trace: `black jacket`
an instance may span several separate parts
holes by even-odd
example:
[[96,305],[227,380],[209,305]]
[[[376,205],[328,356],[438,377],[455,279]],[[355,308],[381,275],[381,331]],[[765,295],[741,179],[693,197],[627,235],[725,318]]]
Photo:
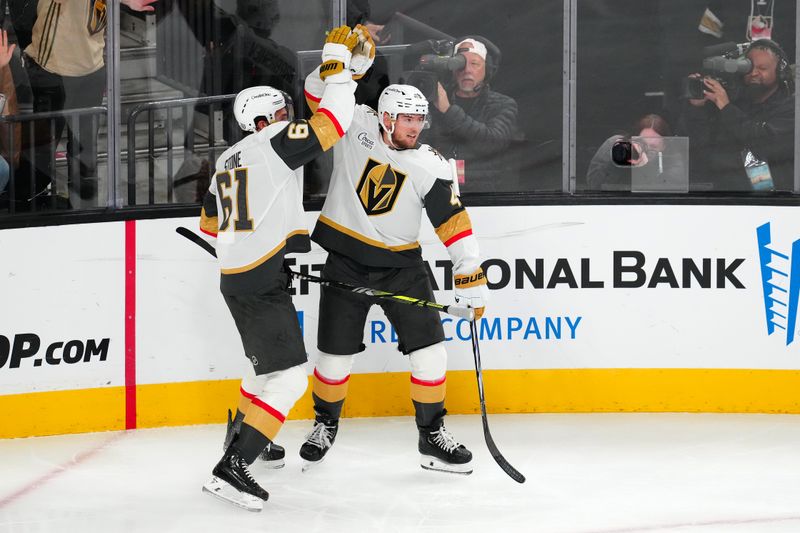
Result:
[[431,129],[423,136],[423,142],[430,144],[446,157],[465,160],[465,170],[466,182],[462,191],[485,191],[516,190],[518,183],[519,164],[510,149],[512,142],[522,140],[522,135],[517,126],[518,107],[514,99],[491,90],[487,86],[476,98],[466,99],[448,93],[451,104],[446,113],[440,113],[434,106],[430,105]]
[[743,98],[731,103],[720,111],[711,101],[702,107],[695,107],[688,104],[679,122],[679,130],[690,137],[690,169],[693,179],[713,182],[715,190],[752,191],[742,160],[742,150],[749,150],[759,159],[768,163],[776,190],[789,191],[793,189],[794,175],[794,96],[780,89],[761,104],[755,103]]

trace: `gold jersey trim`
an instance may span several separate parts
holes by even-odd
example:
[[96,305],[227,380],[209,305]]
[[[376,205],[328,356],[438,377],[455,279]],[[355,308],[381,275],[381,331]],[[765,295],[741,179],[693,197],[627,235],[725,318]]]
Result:
[[328,218],[323,215],[319,215],[319,221],[329,226],[338,231],[364,243],[372,246],[396,252],[409,250],[421,247],[417,241],[408,244],[391,246],[379,241],[369,238],[339,224]]
[[278,245],[265,255],[253,262],[242,267],[230,268],[225,268],[221,269],[221,273],[226,275],[243,273],[252,270],[266,262],[286,246],[288,240],[293,237],[299,235],[307,235],[309,234],[307,230],[297,230],[288,234],[285,239],[278,244]]

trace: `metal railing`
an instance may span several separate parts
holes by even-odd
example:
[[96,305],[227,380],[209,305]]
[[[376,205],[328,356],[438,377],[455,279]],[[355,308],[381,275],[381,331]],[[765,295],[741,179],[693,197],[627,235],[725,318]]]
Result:
[[[148,135],[147,157],[148,165],[148,204],[155,204],[155,169],[156,157],[154,113],[158,110],[166,110],[167,114],[165,127],[166,145],[165,149],[167,166],[166,178],[167,190],[167,201],[172,203],[174,190],[174,148],[173,140],[174,122],[173,113],[176,108],[182,108],[184,117],[188,117],[195,106],[208,105],[208,158],[213,166],[216,159],[216,129],[214,117],[214,111],[222,108],[223,104],[234,101],[235,94],[222,95],[146,102],[135,107],[128,115],[127,124],[128,137],[127,141],[128,191],[128,205],[132,206],[136,205],[137,170],[136,165],[136,120],[143,113],[147,113]],[[184,147],[192,151],[196,148],[193,122],[185,123]]]
[[[92,130],[96,135],[99,130],[99,119],[94,117],[106,115],[108,109],[104,106],[87,107],[65,110],[0,116],[0,128],[5,128],[7,135],[7,150],[10,158],[9,165],[9,181],[7,186],[9,198],[8,214],[14,214],[18,200],[16,196],[16,176],[18,171],[14,163],[16,147],[16,125],[44,120],[49,121],[49,137],[52,141],[52,149],[49,155],[50,159],[48,168],[52,169],[53,174],[49,178],[51,185],[50,206],[55,209],[58,195],[55,187],[56,171],[56,122],[61,119],[66,120],[69,129],[76,137],[79,130],[79,121],[82,116],[93,116]],[[20,161],[24,158],[29,161],[29,181],[31,197],[24,200],[30,203],[30,211],[37,211],[37,202],[33,199],[44,191],[36,191],[37,167],[36,155],[37,141],[37,129],[32,126],[27,129],[28,146],[23,149],[22,142],[24,134],[20,132],[20,142],[19,157]],[[80,161],[76,158],[67,156],[67,163],[70,168],[70,175],[78,177]],[[62,131],[62,136],[71,134],[67,131]],[[95,137],[92,142],[97,142]]]

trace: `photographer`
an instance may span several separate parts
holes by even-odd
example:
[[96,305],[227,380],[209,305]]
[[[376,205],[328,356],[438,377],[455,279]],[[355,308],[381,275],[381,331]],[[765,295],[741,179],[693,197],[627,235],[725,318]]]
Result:
[[[695,176],[699,173],[714,180],[715,190],[744,191],[790,191],[794,187],[794,87],[788,57],[778,44],[770,40],[762,39],[749,44],[745,54],[749,69],[747,73],[730,81],[708,77],[702,78],[703,84],[702,98],[689,98],[678,124],[681,133],[689,136],[692,148],[691,167]],[[691,77],[700,78],[699,73]]]
[[509,150],[512,141],[523,139],[517,125],[517,104],[514,99],[491,90],[488,83],[499,67],[500,52],[492,43],[482,37],[470,37],[462,40],[454,46],[453,56],[464,55],[465,65],[452,73],[453,88],[446,90],[441,83],[437,83],[437,94],[431,109],[431,128],[423,142],[429,143],[447,158],[458,160],[459,174],[463,168],[462,190],[466,192],[489,192],[501,190],[515,190],[517,186],[517,166]]
[[[664,118],[656,114],[648,114],[638,119],[630,130],[633,135],[614,135],[608,138],[596,152],[591,161],[587,173],[587,185],[589,190],[606,191],[634,191],[638,189],[651,191],[675,192],[678,187],[688,187],[685,151],[678,150],[671,141],[672,131],[670,126]],[[628,151],[618,150],[623,145],[630,147]]]

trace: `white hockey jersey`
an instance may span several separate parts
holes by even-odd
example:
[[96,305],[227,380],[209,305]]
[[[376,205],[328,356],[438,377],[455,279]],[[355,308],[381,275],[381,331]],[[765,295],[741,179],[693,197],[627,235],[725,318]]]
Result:
[[[326,200],[311,238],[325,249],[348,256],[365,265],[380,267],[403,267],[421,263],[421,249],[418,241],[423,208],[453,261],[454,274],[472,274],[480,269],[480,261],[477,242],[472,233],[471,221],[454,190],[450,165],[435,149],[423,144],[414,149],[395,150],[383,142],[377,113],[366,105],[356,105],[352,125],[342,140],[334,148],[333,172]],[[305,92],[310,108],[314,109],[323,85],[316,71],[306,77]]]
[[221,291],[225,294],[250,294],[265,286],[280,271],[285,253],[310,251],[309,233],[305,223],[301,191],[296,169],[315,158],[341,138],[352,120],[354,83],[326,87],[323,103],[310,119],[276,123],[246,137],[225,151],[219,158],[201,212],[201,231],[217,238],[216,248],[221,270]]

